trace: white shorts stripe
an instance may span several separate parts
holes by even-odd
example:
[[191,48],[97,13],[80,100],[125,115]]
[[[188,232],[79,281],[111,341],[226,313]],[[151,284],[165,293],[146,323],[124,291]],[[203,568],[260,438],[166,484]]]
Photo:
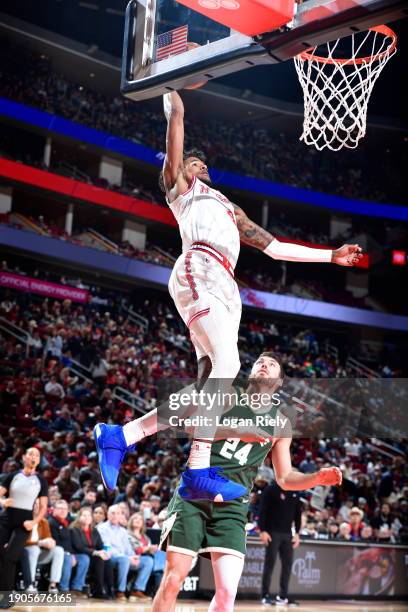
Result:
[[234,555],[234,556],[238,556],[240,558],[245,558],[245,555],[239,551],[232,549],[221,547],[212,546],[200,549],[199,548],[198,554],[210,552],[216,552]]
[[173,552],[175,552],[187,555],[194,557],[197,556],[198,553],[194,551],[180,547],[179,547],[171,545],[167,546],[166,551]]

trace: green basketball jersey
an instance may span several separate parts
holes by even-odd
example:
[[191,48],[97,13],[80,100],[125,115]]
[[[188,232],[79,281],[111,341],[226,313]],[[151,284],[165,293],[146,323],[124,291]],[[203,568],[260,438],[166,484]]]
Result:
[[[245,486],[249,493],[251,489],[259,468],[272,448],[272,441],[262,442],[245,442],[232,437],[228,439],[214,441],[212,445],[210,466],[221,466],[226,477]],[[245,419],[244,426],[249,431],[255,428],[264,430],[273,436],[275,427],[269,423],[276,419],[278,414],[283,417],[276,406],[272,406],[268,412],[260,412],[252,410],[249,406],[237,404],[220,418],[229,429],[233,419]],[[239,425],[241,421],[235,421]]]

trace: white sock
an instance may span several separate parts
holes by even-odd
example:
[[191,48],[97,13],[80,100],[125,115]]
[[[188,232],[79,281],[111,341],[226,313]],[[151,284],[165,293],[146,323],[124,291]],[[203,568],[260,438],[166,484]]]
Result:
[[166,427],[158,423],[157,414],[157,409],[154,409],[141,417],[128,423],[123,426],[123,431],[126,442],[128,446],[139,442],[149,436],[156,434],[160,430],[165,429]]
[[128,423],[123,426],[123,433],[126,441],[127,447],[140,441],[146,437],[145,433],[138,419],[135,420]]
[[192,469],[202,469],[210,467],[210,459],[212,444],[212,440],[193,440],[190,452],[188,463],[188,467]]

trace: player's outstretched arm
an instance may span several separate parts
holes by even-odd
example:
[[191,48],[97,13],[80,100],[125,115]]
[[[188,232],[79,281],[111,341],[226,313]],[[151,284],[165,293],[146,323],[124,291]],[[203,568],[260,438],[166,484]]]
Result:
[[184,107],[183,102],[180,96],[177,92],[172,92],[164,95],[163,100],[164,111],[167,121],[166,148],[166,155],[163,166],[163,177],[166,191],[170,191],[174,186],[183,169],[184,133]]
[[323,468],[317,472],[310,474],[304,474],[293,469],[291,462],[290,451],[291,438],[279,438],[272,449],[272,459],[276,480],[279,486],[285,490],[306,490],[314,487],[318,485],[328,486],[335,485],[340,485],[342,481],[342,473],[338,467]]
[[269,232],[252,221],[241,208],[234,204],[235,214],[240,235],[241,242],[258,249],[262,251],[273,259],[298,262],[311,262],[334,263],[343,266],[353,267],[362,257],[362,248],[358,245],[344,245],[340,248],[335,250],[322,248],[323,249],[312,248],[297,244],[282,242],[277,239]]

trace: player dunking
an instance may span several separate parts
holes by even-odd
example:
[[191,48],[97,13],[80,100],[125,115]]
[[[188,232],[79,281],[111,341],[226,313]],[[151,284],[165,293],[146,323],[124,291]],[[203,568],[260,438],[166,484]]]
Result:
[[[167,202],[178,222],[182,241],[182,253],[176,262],[169,283],[169,290],[178,311],[189,330],[191,339],[196,351],[198,366],[198,386],[207,385],[212,389],[232,382],[241,368],[237,344],[242,305],[234,274],[241,242],[260,250],[273,259],[290,261],[335,263],[342,266],[353,266],[362,257],[359,245],[345,245],[336,250],[310,248],[299,245],[281,242],[264,229],[249,219],[242,209],[211,186],[211,181],[203,154],[197,151],[184,152],[184,106],[178,92],[164,95],[164,110],[167,122],[166,155],[161,176]],[[183,475],[182,496],[192,499],[202,498],[219,501],[236,499],[243,495],[243,486],[220,475],[218,470],[210,469],[211,448],[215,430],[196,428],[187,467]],[[115,488],[121,463],[126,452],[134,449],[134,444],[157,428],[157,423],[150,426],[146,420],[137,419],[123,426],[100,424],[96,426],[94,433],[102,476],[105,483],[111,489]]]

